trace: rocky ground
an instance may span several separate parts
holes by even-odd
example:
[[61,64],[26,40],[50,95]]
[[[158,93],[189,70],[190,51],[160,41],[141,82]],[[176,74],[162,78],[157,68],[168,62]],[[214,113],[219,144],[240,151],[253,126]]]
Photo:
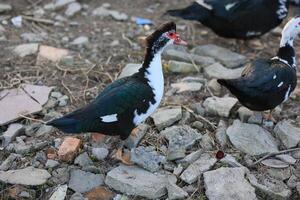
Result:
[[[299,114],[300,82],[291,98],[273,113],[278,123],[262,122],[261,116],[253,113],[239,104],[237,100],[216,82],[217,78],[233,78],[239,76],[244,66],[256,57],[269,57],[275,54],[279,44],[281,27],[277,28],[259,39],[244,42],[219,38],[210,31],[198,23],[175,19],[164,15],[165,10],[186,5],[188,1],[164,1],[130,0],[108,1],[98,0],[80,1],[72,0],[38,1],[2,0],[0,4],[0,71],[0,126],[1,140],[0,163],[0,199],[105,200],[152,199],[238,200],[243,199],[300,199],[300,150],[294,150],[299,147],[300,137],[300,119]],[[165,76],[165,96],[159,110],[136,130],[136,137],[132,136],[126,141],[126,155],[130,156],[131,166],[122,165],[112,157],[120,139],[93,133],[78,135],[66,135],[51,127],[44,125],[43,122],[57,117],[91,101],[105,85],[118,78],[130,75],[137,70],[143,58],[143,38],[154,30],[155,26],[169,20],[175,20],[178,26],[178,31],[189,44],[188,48],[170,48],[165,51],[163,57]],[[137,25],[136,17],[150,18],[155,25]],[[296,42],[298,61],[300,53]],[[293,7],[290,15],[298,11]],[[259,159],[268,154],[267,159]]]

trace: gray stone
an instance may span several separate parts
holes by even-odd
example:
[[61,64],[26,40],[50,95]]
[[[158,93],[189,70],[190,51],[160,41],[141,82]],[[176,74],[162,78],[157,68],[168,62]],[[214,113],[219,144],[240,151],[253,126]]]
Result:
[[245,177],[246,173],[248,173],[247,169],[243,167],[233,168],[226,168],[222,167],[216,170],[210,171],[204,173],[204,183],[206,191],[204,192],[209,200],[242,200],[240,199],[247,200],[256,200],[257,198],[255,193],[255,189],[249,183]]
[[85,171],[75,169],[71,171],[71,175],[69,182],[69,188],[70,188],[76,192],[78,192],[82,193],[87,192],[96,187],[103,185],[104,181],[104,176],[99,174],[95,174],[88,172],[83,172]]
[[195,113],[200,115],[203,116],[205,115],[205,110],[202,105],[202,103],[195,103],[191,105],[191,108]]
[[228,97],[221,97],[223,98],[217,97],[210,97],[204,100],[206,101],[203,102],[203,106],[208,113],[214,115],[218,115],[222,117],[229,117],[231,111],[238,101],[236,98]]
[[15,170],[4,171],[0,171],[0,180],[5,183],[13,184],[17,184],[33,186],[41,185],[45,183],[51,176],[47,171],[48,170],[34,168],[32,167],[27,167],[27,168]]
[[12,6],[9,4],[0,3],[0,13],[7,12],[7,11],[11,11],[12,10]]
[[21,156],[17,154],[12,153],[1,163],[0,168],[1,171],[5,171],[11,168],[11,167],[16,160],[21,158]]
[[275,157],[280,160],[284,162],[292,165],[296,163],[296,159],[291,156],[287,154],[279,154],[281,155],[276,155]]
[[13,52],[17,55],[21,57],[24,57],[29,55],[36,54],[38,51],[39,44],[37,43],[29,43],[27,44],[23,44],[16,46],[13,50]]
[[252,111],[247,108],[243,106],[239,108],[237,112],[238,112],[240,120],[243,122],[247,122],[249,118],[253,115],[253,111]]
[[203,123],[199,121],[194,121],[196,122],[193,122],[191,126],[193,127],[191,128],[194,128],[198,130],[203,130],[204,126],[204,124]]
[[178,166],[173,169],[173,174],[177,176],[180,176],[181,172],[182,174],[183,168],[181,164],[178,165]]
[[71,3],[75,2],[75,0],[55,0],[54,5],[53,4],[54,9],[58,9],[62,8],[67,5]]
[[292,174],[291,173],[291,169],[289,168],[277,169],[279,168],[269,168],[266,170],[269,176],[276,179],[281,180],[283,181],[288,179],[290,178]]
[[292,189],[296,188],[297,186],[297,182],[298,178],[294,175],[291,175],[287,182],[287,186]]
[[235,120],[231,126],[227,129],[226,133],[234,147],[245,153],[252,155],[260,155],[273,152],[278,152],[278,146],[275,140],[271,134],[266,130],[259,126],[254,124],[241,123],[239,120]]
[[211,137],[210,133],[207,133],[203,135],[199,143],[202,148],[203,149],[208,151],[213,150],[215,145],[214,138]]
[[242,72],[244,68],[230,69],[226,68],[222,65],[220,63],[216,63],[204,68],[204,72],[205,76],[209,78],[210,79],[214,78],[217,79],[232,79],[240,77]]
[[30,193],[26,191],[23,191],[19,193],[18,196],[22,198],[31,198],[31,197]]
[[246,57],[244,56],[231,51],[231,50],[218,46],[212,44],[208,44],[208,45],[199,46],[194,48],[192,51],[194,53],[201,56],[206,56],[211,57],[219,61],[227,67],[230,68],[235,68],[240,66],[246,63]]
[[89,200],[86,198],[84,198],[82,194],[77,192],[75,192],[70,198],[70,200]]
[[222,146],[220,147],[225,147],[227,145],[228,141],[226,133],[227,127],[227,125],[225,121],[221,120],[220,119],[215,135],[216,141]]
[[201,68],[204,67],[208,66],[216,62],[215,59],[211,58],[212,57],[201,56],[193,54],[190,54],[185,51],[175,49],[171,48],[172,49],[166,49],[163,53],[164,58],[168,60],[172,60],[179,61],[183,62],[190,63],[194,62],[195,64],[200,66]]
[[101,148],[92,148],[92,152],[93,156],[94,156],[99,160],[103,160],[108,156],[109,152],[107,148],[99,147]]
[[263,165],[273,168],[277,168],[279,169],[286,168],[290,165],[280,160],[275,159],[271,158],[268,159],[266,159],[261,162]]
[[130,76],[137,72],[138,72],[142,65],[143,64],[130,63],[128,64],[124,67],[122,71],[118,77],[119,79],[125,77]]
[[65,199],[68,187],[67,185],[61,185],[63,186],[58,186],[54,192],[51,196],[49,200],[63,200]]
[[221,86],[217,81],[217,79],[212,79],[208,82],[207,86],[214,95],[219,96],[220,96],[222,92],[222,88]]
[[157,152],[152,149],[143,147],[142,146],[131,150],[131,161],[136,164],[147,170],[152,171],[150,172],[155,172],[161,169],[161,165],[166,162],[166,161],[165,157],[161,155]]
[[[191,147],[196,141],[201,139],[202,137],[201,133],[200,133],[196,130],[189,127],[189,126],[184,125],[182,126],[174,126],[167,128],[160,133],[161,136],[166,138],[169,142],[167,157],[168,160],[174,160],[182,158],[185,156],[185,150]],[[178,155],[179,152],[179,157]]]
[[196,151],[195,151],[191,153],[184,158],[180,160],[176,160],[177,163],[180,163],[184,165],[188,165],[193,163],[198,159],[199,159],[203,152],[203,150],[201,149]]
[[191,92],[193,92],[201,90],[201,89],[203,85],[203,84],[196,82],[178,82],[180,83],[175,83],[171,84],[171,87],[175,89],[176,91],[176,93]]
[[245,167],[237,161],[232,155],[228,154],[226,154],[226,156],[219,161],[230,166],[231,167]]
[[111,188],[125,194],[136,196],[140,196],[151,199],[158,199],[166,194],[166,180],[163,176],[157,175],[147,171],[135,166],[123,166],[123,165],[109,171],[106,177],[105,183]]
[[196,69],[198,68],[192,64],[183,62],[176,61],[170,60],[168,64],[168,68],[167,69],[169,72],[181,74],[196,73],[200,71],[200,69]]
[[81,4],[77,2],[72,2],[74,3],[70,3],[67,8],[65,12],[65,15],[69,17],[71,17],[78,13],[82,8]]
[[102,5],[102,6],[95,9],[92,13],[94,16],[105,17],[110,16],[114,19],[118,21],[124,21],[128,19],[128,16],[124,13],[122,13],[118,11],[114,10],[110,10],[106,8],[106,7]]
[[162,130],[167,127],[173,124],[178,121],[182,118],[182,108],[179,106],[175,107],[166,107],[160,108],[151,116],[158,130]]
[[57,169],[52,172],[52,181],[57,184],[64,184],[68,182],[69,180],[70,175],[69,174],[69,169],[65,167],[62,167]]
[[59,162],[55,160],[49,159],[48,159],[45,165],[47,168],[54,168],[58,166],[59,164]]
[[114,10],[110,10],[110,16],[114,19],[118,21],[126,21],[128,19],[128,15],[124,13]]
[[282,181],[271,178],[270,177],[262,176],[258,179],[252,174],[248,174],[248,179],[253,186],[261,193],[265,195],[271,199],[282,200],[289,200],[290,197],[292,193],[291,191]]
[[74,45],[80,45],[78,46],[86,44],[89,42],[89,38],[85,36],[80,36],[76,38],[69,44]]
[[39,128],[35,134],[35,136],[39,137],[39,136],[51,134],[50,133],[55,129],[51,126],[49,126],[42,124]]
[[300,194],[300,182],[298,182],[296,186],[296,189],[299,196]]
[[197,160],[193,163],[181,174],[180,178],[185,182],[189,184],[191,184],[197,181],[198,177],[202,175],[205,172],[209,170],[214,166],[217,161],[217,160],[215,157],[208,153],[203,153],[198,160]]
[[42,34],[28,33],[24,33],[20,35],[23,40],[27,42],[40,42],[44,40],[44,38]]
[[285,120],[280,122],[279,122],[274,129],[274,131],[277,137],[278,137],[285,147],[289,149],[290,148],[295,147],[299,144],[300,140],[300,128],[293,126],[289,121]]
[[175,200],[186,199],[188,197],[188,193],[171,181],[169,181],[168,185],[167,183],[168,199],[171,200]]
[[16,137],[22,134],[24,134],[25,130],[24,126],[22,124],[14,123],[12,124],[10,124],[8,128],[3,134],[0,139],[1,139],[2,144],[1,147],[5,147],[4,148],[10,143],[14,140],[15,140]]
[[261,113],[256,113],[256,111],[253,115],[252,114],[248,120],[248,123],[252,124],[256,124],[261,125],[263,121],[263,117]]
[[85,152],[76,157],[75,162],[74,160],[74,164],[76,164],[82,167],[89,166],[89,165],[93,165],[93,163],[89,156],[88,156],[87,152]]
[[135,134],[133,135],[131,134],[125,141],[125,146],[131,149],[132,148],[133,148],[137,147],[140,142],[144,137],[147,132],[150,128],[150,126],[146,124],[143,123],[141,124],[137,127],[136,128],[135,130],[134,128]]

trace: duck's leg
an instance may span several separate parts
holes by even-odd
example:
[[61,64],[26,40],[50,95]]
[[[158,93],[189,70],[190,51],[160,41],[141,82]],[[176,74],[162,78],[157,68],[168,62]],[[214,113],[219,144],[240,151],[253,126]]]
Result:
[[127,165],[131,165],[134,163],[131,163],[130,158],[130,152],[129,152],[125,154],[123,154],[123,149],[125,141],[130,134],[130,131],[129,134],[122,134],[120,135],[121,141],[119,144],[118,148],[116,152],[112,157],[113,158],[122,162],[123,164]]
[[276,119],[272,116],[272,112],[275,111],[273,109],[268,112],[269,113],[264,113],[263,116],[263,120],[267,121],[271,121],[275,123],[277,122]]

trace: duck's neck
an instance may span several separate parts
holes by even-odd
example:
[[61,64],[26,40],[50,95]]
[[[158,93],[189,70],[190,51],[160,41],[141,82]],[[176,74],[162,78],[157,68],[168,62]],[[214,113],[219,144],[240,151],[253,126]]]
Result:
[[277,54],[277,58],[281,60],[283,62],[287,64],[291,67],[295,69],[296,69],[296,62],[295,53],[293,45],[294,39],[296,37],[292,30],[286,29],[287,30],[283,31],[282,38],[281,37],[280,47]]
[[144,61],[141,68],[140,67],[139,74],[144,77],[145,77],[149,75],[150,74],[156,73],[162,74],[161,54],[163,52],[161,51],[155,51],[151,48],[147,48],[147,50],[145,56]]

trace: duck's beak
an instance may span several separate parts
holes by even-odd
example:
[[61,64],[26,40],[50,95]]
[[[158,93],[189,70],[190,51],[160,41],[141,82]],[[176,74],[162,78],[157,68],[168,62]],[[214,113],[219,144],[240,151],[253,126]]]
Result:
[[181,45],[186,46],[189,44],[180,38],[179,34],[176,34],[176,39],[175,37],[174,44],[177,45]]

